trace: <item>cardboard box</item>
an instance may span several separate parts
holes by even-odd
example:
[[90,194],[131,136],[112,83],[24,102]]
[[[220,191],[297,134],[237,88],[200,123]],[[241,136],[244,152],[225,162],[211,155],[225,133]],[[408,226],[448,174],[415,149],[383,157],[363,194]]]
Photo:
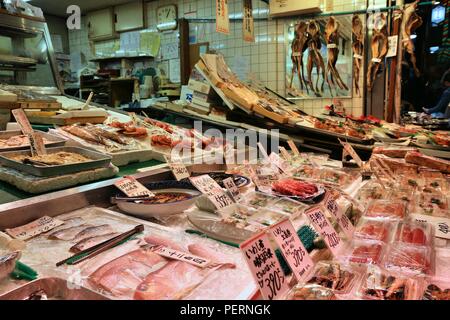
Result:
[[270,0],[269,3],[269,16],[286,16],[302,14],[313,13],[318,13],[322,12],[323,0],[310,0],[306,1],[292,0]]
[[208,83],[202,82],[197,80],[189,79],[188,86],[188,88],[194,92],[199,92],[203,94],[210,94],[212,88]]

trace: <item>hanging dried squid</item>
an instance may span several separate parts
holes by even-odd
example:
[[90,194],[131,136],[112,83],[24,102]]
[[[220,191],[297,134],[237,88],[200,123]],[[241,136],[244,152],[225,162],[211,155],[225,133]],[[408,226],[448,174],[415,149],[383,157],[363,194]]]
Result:
[[403,14],[403,18],[401,27],[402,45],[403,47],[410,56],[410,60],[415,73],[416,77],[420,77],[420,72],[417,66],[416,57],[414,52],[415,48],[414,43],[411,38],[412,33],[421,26],[423,22],[421,17],[417,14],[416,9],[418,4],[418,0],[414,2],[406,5]]
[[359,80],[360,72],[362,67],[364,47],[363,39],[363,25],[361,20],[358,15],[354,15],[352,19],[352,40],[353,62],[353,84],[356,95],[361,95],[359,85]]
[[307,43],[309,38],[309,34],[307,32],[307,24],[302,21],[296,25],[294,34],[294,38],[291,45],[292,54],[291,55],[292,64],[293,64],[291,77],[290,82],[290,88],[292,88],[293,80],[295,72],[296,70],[299,80],[300,85],[302,92],[305,87],[308,94],[309,93],[308,86],[304,74],[303,55],[307,48]]
[[384,62],[384,59],[388,51],[388,36],[386,16],[382,13],[374,16],[374,24],[371,42],[371,48],[372,58],[369,62],[367,78],[367,86],[369,91],[371,91],[377,74],[380,67]]
[[[318,96],[320,92],[323,92],[325,79],[326,79],[325,70],[325,66],[323,58],[320,51],[322,45],[320,37],[320,28],[318,24],[314,19],[309,21],[307,31],[311,39],[308,42],[308,60],[307,64],[308,80],[310,87]],[[315,65],[317,72],[317,77],[315,86],[313,85],[312,76],[312,70]],[[323,78],[322,81],[321,88],[320,91],[318,85],[319,81],[320,75],[321,73]]]

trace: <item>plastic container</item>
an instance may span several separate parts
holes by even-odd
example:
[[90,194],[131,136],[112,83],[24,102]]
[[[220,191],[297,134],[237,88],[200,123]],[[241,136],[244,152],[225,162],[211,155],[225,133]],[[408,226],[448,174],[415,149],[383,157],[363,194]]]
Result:
[[362,240],[354,239],[351,244],[351,248],[348,253],[347,258],[348,263],[363,264],[374,264],[378,265],[381,264],[384,252],[384,248],[385,244],[383,242],[372,240]]
[[285,300],[336,300],[336,296],[332,290],[319,285],[311,284],[304,285],[297,285],[290,290],[286,295]]
[[272,210],[281,212],[290,216],[294,218],[298,216],[304,212],[304,210],[308,208],[308,206],[302,203],[292,200],[288,198],[282,198],[270,204],[268,208]]
[[375,218],[384,218],[394,220],[399,220],[403,219],[406,215],[406,206],[405,202],[401,201],[381,200],[373,200],[369,205],[366,211],[365,216]]
[[427,282],[427,284],[424,292],[422,296],[422,300],[450,300],[450,280],[448,281],[438,281],[432,280]]
[[312,284],[319,285],[332,290],[336,294],[346,294],[350,292],[359,276],[359,273],[353,269],[350,265],[337,262],[333,261],[321,261],[316,264],[311,277],[306,284]]
[[420,298],[423,286],[423,281],[419,279],[410,278],[400,275],[392,273],[377,266],[369,266],[365,275],[364,275],[359,289],[357,295],[364,299],[375,300],[416,300]]
[[308,179],[313,179],[316,171],[315,170],[312,166],[308,165],[301,165],[292,172],[293,177],[297,178]]
[[394,243],[389,248],[385,256],[384,263],[383,263],[385,268],[391,271],[405,274],[418,275],[422,275],[431,274],[432,267],[431,266],[431,249],[427,247],[421,247],[402,244],[398,243]]
[[408,204],[412,202],[413,202],[414,198],[413,193],[413,189],[409,188],[398,188],[390,189],[388,193],[389,195],[388,199],[394,201],[404,201]]
[[358,224],[355,229],[354,236],[355,239],[368,240],[374,240],[381,241],[385,243],[389,242],[391,231],[395,224],[384,219],[377,219],[367,218],[363,217]]
[[334,184],[340,186],[340,188],[345,188],[349,186],[356,178],[357,177],[351,174],[355,172],[352,172],[348,171],[332,169],[321,168],[321,169],[317,171],[318,175],[318,180],[319,180],[325,183],[329,183]]
[[365,203],[369,201],[374,200],[383,199],[385,196],[385,192],[382,186],[378,183],[371,182],[362,187],[358,192],[356,196],[356,200],[362,202],[360,203]]
[[409,211],[414,214],[420,214],[439,217],[446,217],[448,214],[448,203],[447,199],[443,194],[439,193],[420,193],[416,195],[415,200],[410,206]]
[[260,192],[252,192],[248,194],[247,193],[244,197],[245,199],[242,203],[246,205],[255,208],[260,208],[267,207],[268,205],[277,201],[277,198]]
[[428,223],[424,223],[409,221],[411,222],[401,222],[398,224],[394,239],[394,241],[406,244],[418,246],[427,246],[431,247],[433,238],[432,231],[433,227]]

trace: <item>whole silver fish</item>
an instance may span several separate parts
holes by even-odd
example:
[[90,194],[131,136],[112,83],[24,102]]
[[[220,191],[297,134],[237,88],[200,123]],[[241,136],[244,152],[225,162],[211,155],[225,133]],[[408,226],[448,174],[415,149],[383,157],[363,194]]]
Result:
[[65,223],[49,231],[47,234],[54,233],[61,230],[71,228],[69,227],[74,227],[79,226],[85,224],[85,220],[80,217],[72,217],[74,218],[70,218],[62,220]]
[[84,224],[82,225],[65,228],[51,233],[48,237],[49,239],[60,240],[67,240],[65,241],[73,240],[79,233],[88,228],[92,227],[92,225]]
[[120,233],[108,233],[108,234],[86,238],[80,241],[70,248],[70,251],[76,253],[92,247],[105,241],[111,239],[119,234]]
[[16,252],[9,253],[0,257],[0,280],[1,280],[7,277],[15,269],[15,265],[16,261],[20,258],[20,254],[21,255],[19,251],[14,251]]
[[91,226],[79,232],[74,238],[75,241],[80,241],[87,238],[104,235],[106,234],[113,233],[114,231],[110,225],[106,224],[102,225],[96,226]]

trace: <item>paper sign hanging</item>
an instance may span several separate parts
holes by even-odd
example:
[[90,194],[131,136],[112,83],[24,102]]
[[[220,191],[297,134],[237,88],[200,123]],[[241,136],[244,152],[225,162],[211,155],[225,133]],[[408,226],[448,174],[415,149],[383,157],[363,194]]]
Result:
[[343,245],[342,241],[336,231],[326,217],[322,210],[321,206],[315,206],[305,211],[305,215],[309,218],[315,229],[323,238],[326,244],[335,257],[341,252]]
[[264,299],[269,300],[273,300],[283,295],[288,289],[287,279],[286,278],[274,251],[271,246],[269,238],[265,232],[261,232],[240,245],[240,248],[249,267],[254,279],[258,286]]
[[387,58],[396,56],[397,55],[398,41],[398,35],[393,35],[395,36],[389,36],[388,39],[388,51],[386,55]]
[[299,281],[304,280],[314,265],[314,263],[308,253],[298,236],[289,218],[287,218],[271,226],[269,229],[275,241],[279,247],[283,255],[290,267],[298,282]]
[[239,202],[242,200],[242,196],[232,177],[230,177],[228,178],[223,180],[223,183],[226,188],[230,193],[235,202]]
[[354,227],[350,220],[345,214],[339,207],[337,203],[335,195],[332,193],[327,191],[324,201],[324,206],[336,220],[343,231],[348,238],[348,239],[352,239],[354,232]]
[[125,176],[114,183],[114,185],[129,197],[152,197],[155,195],[143,185],[137,181],[134,177],[129,176]]
[[230,33],[230,24],[229,17],[228,4],[228,0],[216,0],[216,32],[228,34]]
[[251,42],[255,42],[254,29],[253,9],[252,8],[252,0],[243,0],[243,37],[244,41]]
[[215,181],[208,175],[206,174],[204,175],[193,177],[189,177],[191,182],[201,193],[205,194],[214,205],[218,209],[224,208],[234,203],[231,199]]

